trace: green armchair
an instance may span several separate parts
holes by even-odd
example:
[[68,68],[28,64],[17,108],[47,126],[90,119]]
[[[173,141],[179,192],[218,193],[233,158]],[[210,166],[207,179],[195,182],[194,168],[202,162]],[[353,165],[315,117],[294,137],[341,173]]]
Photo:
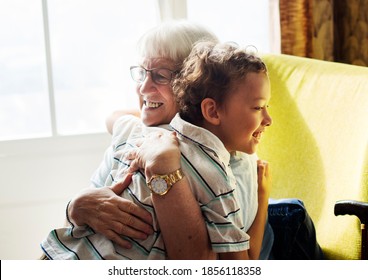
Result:
[[[303,201],[315,225],[318,241],[327,259],[353,259],[368,258],[366,250],[368,237],[365,225],[368,219],[368,68],[286,55],[266,54],[263,58],[268,68],[271,84],[272,97],[270,104],[270,113],[273,119],[273,124],[267,131],[260,146],[259,157],[269,161],[272,168],[273,184],[271,198],[297,198]],[[349,217],[344,214],[355,215],[359,218]]]

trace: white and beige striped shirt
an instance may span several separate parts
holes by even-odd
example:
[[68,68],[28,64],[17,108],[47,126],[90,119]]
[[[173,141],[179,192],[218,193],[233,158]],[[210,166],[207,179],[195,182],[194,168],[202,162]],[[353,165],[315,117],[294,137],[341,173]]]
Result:
[[[106,152],[102,163],[93,176],[92,181],[96,187],[109,186],[119,181],[121,175],[129,168],[130,162],[124,158],[125,153],[136,147],[136,141],[157,130],[161,131],[176,130],[180,143],[182,169],[189,181],[193,192],[199,203],[207,228],[213,250],[219,253],[240,251],[249,249],[249,237],[244,226],[244,217],[239,205],[236,189],[236,181],[229,166],[230,155],[220,140],[209,131],[186,122],[177,115],[168,126],[160,127],[145,127],[139,119],[132,116],[124,116],[115,123],[112,144]],[[41,244],[43,250],[50,259],[163,259],[167,258],[161,233],[152,204],[150,191],[146,184],[146,179],[143,172],[136,172],[133,176],[131,185],[123,192],[122,197],[133,201],[151,213],[154,221],[154,233],[145,240],[129,239],[133,246],[130,250],[121,247],[87,227],[79,227],[72,224],[67,228],[54,229]]]

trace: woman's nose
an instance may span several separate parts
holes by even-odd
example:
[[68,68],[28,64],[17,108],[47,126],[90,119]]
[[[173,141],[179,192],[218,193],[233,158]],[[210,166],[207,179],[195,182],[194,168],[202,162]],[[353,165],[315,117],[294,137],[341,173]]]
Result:
[[147,73],[147,74],[144,80],[139,86],[139,90],[141,94],[150,93],[151,93],[157,90],[155,85],[157,85],[153,82],[152,78],[151,73]]

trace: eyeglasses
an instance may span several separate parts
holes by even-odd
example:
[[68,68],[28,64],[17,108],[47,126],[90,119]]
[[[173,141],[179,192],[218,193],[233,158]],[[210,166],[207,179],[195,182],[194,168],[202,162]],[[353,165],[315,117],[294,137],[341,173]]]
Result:
[[164,68],[157,68],[148,70],[140,66],[131,66],[130,69],[131,76],[134,81],[138,83],[143,83],[147,76],[147,72],[151,72],[151,77],[154,83],[162,85],[166,85],[170,83],[176,71],[172,71],[168,69]]

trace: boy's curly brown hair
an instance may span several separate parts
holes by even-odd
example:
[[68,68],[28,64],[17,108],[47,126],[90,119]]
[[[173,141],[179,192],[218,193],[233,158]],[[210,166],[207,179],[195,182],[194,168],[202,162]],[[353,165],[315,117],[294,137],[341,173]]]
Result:
[[204,119],[201,110],[201,102],[206,98],[212,98],[220,106],[222,106],[227,96],[232,90],[236,88],[237,82],[245,77],[247,73],[254,72],[258,73],[261,72],[267,73],[267,69],[265,64],[260,58],[233,44],[218,44],[211,42],[200,42],[193,47],[190,54],[185,61],[182,69],[175,78],[173,82],[173,90],[180,109],[180,116],[185,120],[196,125],[200,125]]

